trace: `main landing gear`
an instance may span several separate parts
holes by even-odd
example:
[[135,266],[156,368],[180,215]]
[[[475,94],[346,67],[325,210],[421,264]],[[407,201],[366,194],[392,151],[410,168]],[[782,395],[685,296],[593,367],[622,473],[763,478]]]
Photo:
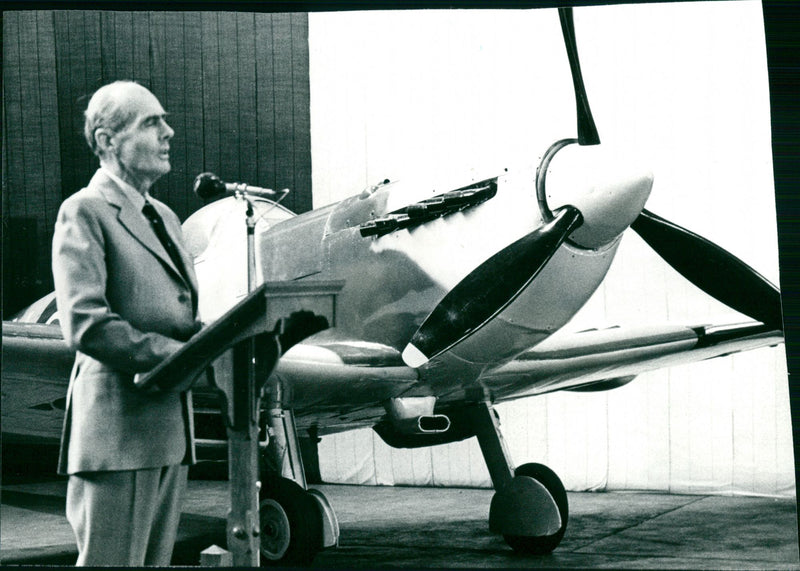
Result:
[[323,549],[323,523],[324,511],[322,501],[327,501],[289,479],[281,477],[262,483],[259,501],[260,550],[262,566],[278,565],[283,566],[300,566],[310,564],[318,552]]
[[[317,490],[307,489],[304,470],[292,411],[280,408],[280,388],[274,396],[269,412],[270,442],[265,458],[266,470],[262,470],[262,482],[259,501],[260,562],[262,566],[301,566],[310,564],[319,551],[338,544],[339,529],[335,514],[324,495]],[[568,523],[568,503],[564,486],[554,472],[542,464],[530,463],[514,468],[500,430],[496,413],[489,403],[480,403],[466,408],[466,420],[474,429],[496,491],[490,504],[489,527],[492,532],[501,534],[515,552],[526,554],[547,554],[554,550],[563,538]]]
[[317,490],[307,488],[293,412],[280,408],[280,388],[272,387],[277,390],[269,414],[270,442],[264,457],[259,495],[259,549],[261,566],[304,566],[310,564],[320,550],[338,545],[339,527],[335,514],[324,494]]
[[496,492],[490,506],[489,523],[491,532],[502,534],[507,543],[515,552],[529,554],[545,554],[554,550],[563,539],[568,519],[568,503],[564,486],[554,472],[542,464],[531,463],[520,466],[515,470],[499,428],[499,419],[489,403],[481,403],[470,408],[469,414],[473,425]]
[[[293,410],[286,408],[284,388],[280,381],[274,378],[266,382],[264,393],[269,437],[268,445],[259,460],[260,485],[258,503],[258,540],[259,562],[261,566],[305,566],[311,563],[319,551],[339,544],[339,525],[332,507],[322,492],[308,488]],[[308,335],[327,327],[328,321],[308,312],[296,312],[286,322],[280,337],[281,346],[286,350]]]

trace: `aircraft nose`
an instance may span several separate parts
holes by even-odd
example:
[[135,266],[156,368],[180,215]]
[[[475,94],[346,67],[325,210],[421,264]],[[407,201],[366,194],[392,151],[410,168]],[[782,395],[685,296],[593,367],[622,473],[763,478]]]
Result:
[[648,172],[629,174],[623,178],[593,187],[590,191],[576,198],[572,204],[583,214],[583,224],[570,236],[570,240],[585,248],[595,249],[609,243],[637,219],[648,198],[653,184],[653,174]]
[[577,208],[583,216],[583,224],[569,237],[572,242],[588,249],[597,249],[612,241],[637,219],[649,196],[655,177],[644,165],[644,159],[635,156],[629,150],[600,145],[593,147],[567,147],[559,151],[549,166],[546,185],[548,206],[553,212],[561,205],[569,204]]

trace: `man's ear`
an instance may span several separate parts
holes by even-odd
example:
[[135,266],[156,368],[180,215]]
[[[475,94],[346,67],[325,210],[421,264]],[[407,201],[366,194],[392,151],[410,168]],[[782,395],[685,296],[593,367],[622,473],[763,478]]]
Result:
[[106,128],[97,128],[94,134],[96,146],[101,152],[105,153],[113,150],[115,145],[112,139],[114,134],[112,131]]

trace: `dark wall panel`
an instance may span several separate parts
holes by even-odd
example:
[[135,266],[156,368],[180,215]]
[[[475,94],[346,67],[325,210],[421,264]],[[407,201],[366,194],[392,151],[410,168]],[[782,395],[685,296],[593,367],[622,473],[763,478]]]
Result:
[[168,121],[176,131],[171,147],[172,172],[156,183],[152,193],[169,203],[183,220],[203,204],[192,192],[192,182],[198,173],[211,170],[224,180],[292,190],[284,205],[300,213],[311,208],[311,176],[307,14],[236,13],[232,12],[59,10],[55,11],[5,11],[3,21],[3,115],[3,228],[11,217],[36,221],[37,244],[35,266],[41,289],[27,292],[28,303],[50,290],[49,251],[56,212],[61,201],[84,186],[98,165],[82,138],[83,112],[92,93],[100,86],[117,79],[135,79],[151,89],[169,113]]
[[[3,42],[4,63],[3,68],[3,102],[4,116],[3,135],[4,139],[2,147],[6,167],[3,179],[3,212],[4,228],[8,228],[5,223],[8,217],[25,215],[25,206],[24,178],[25,170],[23,156],[23,125],[20,59],[20,25],[4,27]],[[5,15],[4,22],[8,21],[11,15]],[[9,235],[4,232],[4,238]]]
[[[185,92],[193,87],[187,84],[184,72],[184,65],[186,49],[183,30],[184,19],[182,13],[170,12],[163,14],[163,59],[155,67],[163,71],[162,104],[169,113],[168,122],[176,133],[172,141],[170,154],[172,166],[171,176],[166,180],[167,184],[162,191],[166,200],[177,211],[187,212],[199,205],[190,204],[183,185],[195,174],[188,171],[189,166],[185,150],[187,139],[195,135],[186,130],[186,118],[190,113],[185,102]],[[176,112],[172,110],[185,110],[185,112]]]
[[236,75],[238,87],[238,138],[240,142],[239,153],[239,173],[243,180],[257,180],[257,162],[251,159],[257,155],[258,149],[258,131],[260,127],[256,121],[256,94],[259,88],[256,81],[255,66],[255,24],[254,13],[238,13],[236,19],[237,53],[237,66]]
[[133,70],[131,78],[142,83],[149,83],[150,75],[150,13],[146,12],[134,12],[132,15],[132,44]]
[[[220,161],[218,174],[225,180],[231,180],[236,176],[236,172],[239,168],[240,150],[241,141],[239,137],[239,111],[238,58],[238,43],[236,13],[218,13],[218,32],[220,40],[218,56],[219,60],[218,65],[219,73],[218,77],[219,101]],[[234,41],[226,41],[233,37]]]
[[59,104],[60,141],[62,161],[61,191],[64,199],[82,187],[87,181],[87,176],[96,166],[96,161],[86,145],[83,135],[83,113],[90,95],[102,82],[104,68],[101,32],[101,16],[100,12],[58,11],[53,14],[56,43],[57,81],[55,87]]
[[[272,80],[274,87],[274,112],[277,118],[285,113],[292,113],[292,102],[285,100],[287,94],[291,93],[293,74],[291,67],[293,63],[292,53],[287,53],[291,48],[292,42],[291,15],[281,14],[273,17],[273,51],[278,54],[274,61]],[[292,171],[293,165],[293,152],[294,146],[293,125],[279,122],[274,126],[281,144],[277,145],[274,152],[276,173]],[[292,206],[297,201],[296,197],[290,196]]]
[[[54,88],[55,76],[55,39],[51,14],[33,11],[4,13],[3,68],[4,166],[7,170],[3,177],[3,239],[4,277],[24,275],[26,279],[11,281],[11,287],[3,289],[3,300],[21,301],[45,293],[53,286],[49,264],[52,227],[61,198],[60,189],[61,170],[59,144],[59,123],[58,104]],[[13,230],[21,228],[11,221],[24,220],[24,234]],[[22,249],[26,255],[14,255],[14,248]]]
[[294,159],[291,171],[294,176],[292,188],[303,191],[295,193],[293,207],[296,211],[305,211],[313,209],[312,193],[311,146],[309,49],[308,36],[308,20],[307,15],[290,14],[290,27],[292,34],[291,52],[292,88],[291,92],[292,110],[292,136]]
[[[183,106],[187,111],[203,109],[203,97],[204,89],[199,89],[203,71],[202,58],[203,37],[202,32],[202,14],[193,12],[184,14],[183,31],[184,45],[186,50],[196,55],[183,58],[183,83],[185,87],[183,95]],[[185,116],[184,131],[184,149],[187,168],[202,164],[204,168],[209,168],[205,161],[204,146],[205,121],[212,116],[206,109],[203,113],[187,112]],[[185,193],[186,211],[193,211],[199,206],[199,202],[193,193]],[[194,177],[199,173],[190,171],[185,176]]]
[[[273,52],[273,23],[271,15],[255,14],[256,22],[255,54],[256,80],[257,85],[273,84],[275,61],[274,57],[269,57]],[[257,167],[257,179],[263,181],[268,188],[282,188],[283,181],[277,181],[276,170],[275,152],[276,148],[275,137],[265,137],[258,138]],[[256,89],[256,113],[259,130],[266,133],[272,133],[275,129],[275,94],[273,89]]]
[[[222,119],[220,113],[220,84],[219,79],[220,69],[219,46],[220,37],[217,13],[202,13],[201,18],[201,32],[202,44],[201,49],[203,109],[203,115],[204,165],[208,171],[219,173],[221,161],[220,128]],[[211,78],[219,78],[213,82]]]

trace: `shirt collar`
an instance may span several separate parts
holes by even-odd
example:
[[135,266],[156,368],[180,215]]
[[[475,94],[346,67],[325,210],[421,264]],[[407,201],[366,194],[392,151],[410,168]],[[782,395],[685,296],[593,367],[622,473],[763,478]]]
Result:
[[149,200],[150,196],[148,192],[145,192],[144,195],[131,185],[123,180],[104,166],[100,166],[100,169],[113,181],[119,186],[123,193],[134,205],[137,209],[141,211],[147,201]]

